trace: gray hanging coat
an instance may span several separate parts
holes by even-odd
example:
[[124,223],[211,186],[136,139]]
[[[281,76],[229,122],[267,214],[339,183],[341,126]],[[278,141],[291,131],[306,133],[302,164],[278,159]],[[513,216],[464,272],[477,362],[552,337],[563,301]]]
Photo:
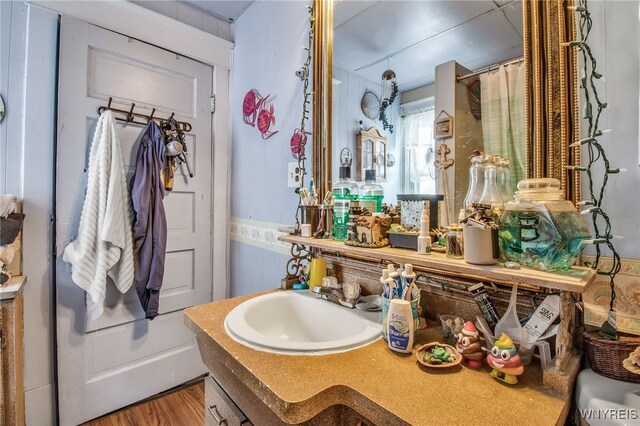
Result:
[[132,180],[131,199],[136,216],[133,225],[134,263],[135,273],[134,284],[143,309],[148,319],[152,319],[158,315],[160,292],[163,280],[167,234],[167,223],[163,204],[164,190],[161,174],[165,158],[165,148],[163,132],[155,122],[151,120],[140,141],[137,153],[135,173]]

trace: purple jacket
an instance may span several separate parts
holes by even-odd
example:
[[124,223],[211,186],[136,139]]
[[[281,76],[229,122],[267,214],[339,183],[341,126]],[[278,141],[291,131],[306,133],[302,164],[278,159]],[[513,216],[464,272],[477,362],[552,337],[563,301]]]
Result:
[[163,280],[167,234],[167,223],[163,204],[164,190],[161,178],[161,170],[164,165],[165,156],[164,137],[162,131],[155,122],[151,121],[140,140],[137,153],[135,173],[132,180],[131,198],[136,217],[133,224],[133,242],[135,275],[134,282],[139,299],[148,319],[152,319],[158,315],[160,292]]

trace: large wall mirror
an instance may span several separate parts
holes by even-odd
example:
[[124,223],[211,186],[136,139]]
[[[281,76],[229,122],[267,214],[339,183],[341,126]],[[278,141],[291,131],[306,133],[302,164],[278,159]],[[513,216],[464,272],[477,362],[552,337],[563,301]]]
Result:
[[[560,44],[571,39],[575,31],[572,13],[566,9],[571,2],[556,0],[542,2],[525,0],[415,1],[365,1],[344,0],[337,2],[315,0],[319,47],[314,72],[324,71],[324,79],[317,79],[315,88],[319,94],[314,115],[319,126],[314,137],[314,176],[329,189],[332,181],[336,179],[340,153],[346,147],[355,153],[358,133],[377,127],[387,139],[386,150],[396,160],[386,173],[385,202],[395,204],[397,193],[443,193],[448,196],[448,214],[441,221],[455,220],[468,186],[469,156],[476,150],[502,155],[510,160],[514,185],[520,178],[551,176],[561,180],[567,198],[577,200],[577,178],[563,166],[577,163],[576,150],[568,146],[578,139],[575,56]],[[362,96],[371,91],[382,100],[395,98],[378,118],[368,118],[361,110]],[[434,165],[441,144],[449,148],[454,165],[445,170]],[[450,126],[450,133],[439,133],[434,123]],[[391,69],[395,78],[388,78]]]

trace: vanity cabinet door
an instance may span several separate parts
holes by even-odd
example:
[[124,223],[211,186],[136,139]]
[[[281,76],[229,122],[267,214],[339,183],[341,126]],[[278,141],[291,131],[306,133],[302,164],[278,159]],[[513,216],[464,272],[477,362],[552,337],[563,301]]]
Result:
[[252,424],[233,401],[210,375],[205,380],[205,426],[216,426],[225,425],[229,426],[244,425],[252,425]]

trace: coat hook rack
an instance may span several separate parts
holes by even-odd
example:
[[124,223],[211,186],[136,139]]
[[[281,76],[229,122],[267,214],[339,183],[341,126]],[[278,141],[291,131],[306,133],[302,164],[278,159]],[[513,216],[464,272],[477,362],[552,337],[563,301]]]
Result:
[[132,103],[131,108],[129,112],[127,117],[127,121],[132,122],[133,122],[133,111],[135,107],[135,103]]
[[[115,120],[125,122],[143,125],[148,125],[153,120],[160,122],[167,121],[173,119],[175,115],[174,111],[167,120],[159,117],[155,117],[156,108],[152,108],[151,114],[148,115],[140,113],[134,112],[135,103],[132,103],[130,109],[128,110],[113,108],[111,106],[113,98],[109,97],[107,106],[100,106],[98,109],[98,114],[102,114],[105,110],[110,110],[117,114],[123,114],[125,117],[115,116]],[[192,129],[192,125],[187,122],[177,121],[178,125],[183,132],[190,132]]]

